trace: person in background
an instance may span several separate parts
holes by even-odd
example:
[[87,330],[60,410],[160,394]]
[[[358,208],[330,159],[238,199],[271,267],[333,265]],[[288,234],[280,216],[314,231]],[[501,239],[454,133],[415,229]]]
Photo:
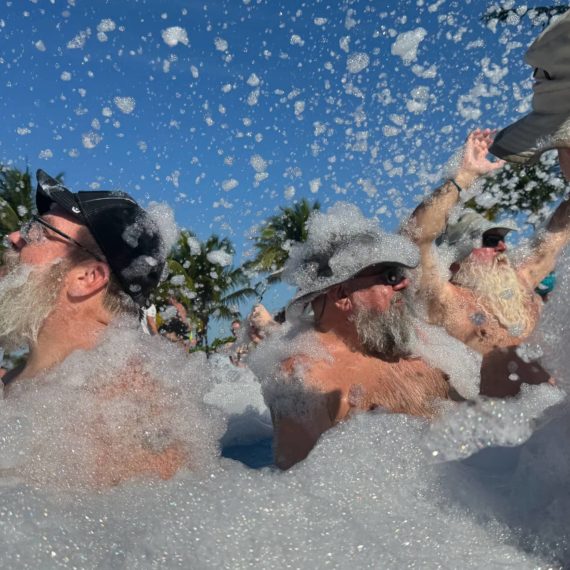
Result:
[[192,337],[191,328],[186,309],[183,304],[173,297],[169,297],[169,305],[175,309],[175,314],[163,322],[158,329],[159,333],[170,341],[178,344],[186,350],[190,350]]
[[149,335],[155,336],[159,333],[157,324],[156,320],[157,314],[156,304],[151,304],[146,308],[141,309],[141,327],[144,332]]
[[239,332],[241,328],[241,321],[238,319],[234,319],[231,323],[230,328],[231,334],[234,339],[234,341],[237,339]]

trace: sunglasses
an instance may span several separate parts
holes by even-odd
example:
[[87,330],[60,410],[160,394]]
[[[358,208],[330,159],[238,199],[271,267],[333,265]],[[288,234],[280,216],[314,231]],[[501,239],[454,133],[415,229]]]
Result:
[[498,247],[499,243],[504,242],[504,236],[497,234],[484,234],[482,237],[482,247],[489,248],[493,248]]
[[380,284],[390,286],[396,286],[406,279],[406,273],[404,267],[397,265],[388,265],[386,266],[374,267],[364,271],[357,276],[358,278],[365,277],[373,277],[375,284]]
[[47,239],[46,228],[50,230],[90,254],[98,261],[103,262],[104,260],[97,254],[68,235],[47,222],[38,216],[32,215],[31,219],[21,225],[19,232],[22,239],[28,244],[37,244]]

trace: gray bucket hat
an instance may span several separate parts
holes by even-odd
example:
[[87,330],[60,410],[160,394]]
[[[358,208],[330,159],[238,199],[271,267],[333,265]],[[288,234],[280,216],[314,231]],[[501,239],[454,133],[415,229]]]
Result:
[[559,148],[570,148],[570,10],[548,26],[532,44],[525,55],[525,61],[534,68],[535,83],[533,89],[532,112],[498,133],[489,151],[502,159],[517,163],[536,162],[544,151]]
[[338,203],[325,214],[321,212],[314,212],[308,222],[308,236],[306,242],[294,244],[283,273],[284,281],[297,286],[297,291],[289,306],[300,304],[305,305],[325,291],[354,277],[368,267],[387,263],[400,265],[409,268],[417,267],[419,260],[419,250],[409,239],[401,235],[389,234],[380,230],[374,220],[364,218],[356,206]]
[[511,231],[519,231],[518,227],[512,220],[502,220],[499,222],[493,222],[488,220],[480,214],[474,211],[465,211],[459,218],[457,222],[448,225],[445,232],[438,241],[438,245],[446,245],[457,250],[457,261],[467,256],[472,251],[474,243],[478,242],[486,232],[492,230],[496,233],[505,236]]

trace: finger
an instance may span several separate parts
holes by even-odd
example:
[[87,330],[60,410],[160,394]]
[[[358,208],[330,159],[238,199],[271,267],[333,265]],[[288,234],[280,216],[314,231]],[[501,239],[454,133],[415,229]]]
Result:
[[501,168],[505,165],[505,161],[501,160],[491,163],[491,169],[493,170],[497,170]]

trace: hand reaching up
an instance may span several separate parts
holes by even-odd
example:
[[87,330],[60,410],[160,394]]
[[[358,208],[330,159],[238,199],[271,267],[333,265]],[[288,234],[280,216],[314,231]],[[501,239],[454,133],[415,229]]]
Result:
[[472,132],[468,136],[462,151],[459,167],[455,178],[460,185],[467,187],[476,179],[499,169],[506,163],[503,160],[493,161],[488,158],[489,154],[489,149],[493,141],[495,131],[488,129],[477,129]]

